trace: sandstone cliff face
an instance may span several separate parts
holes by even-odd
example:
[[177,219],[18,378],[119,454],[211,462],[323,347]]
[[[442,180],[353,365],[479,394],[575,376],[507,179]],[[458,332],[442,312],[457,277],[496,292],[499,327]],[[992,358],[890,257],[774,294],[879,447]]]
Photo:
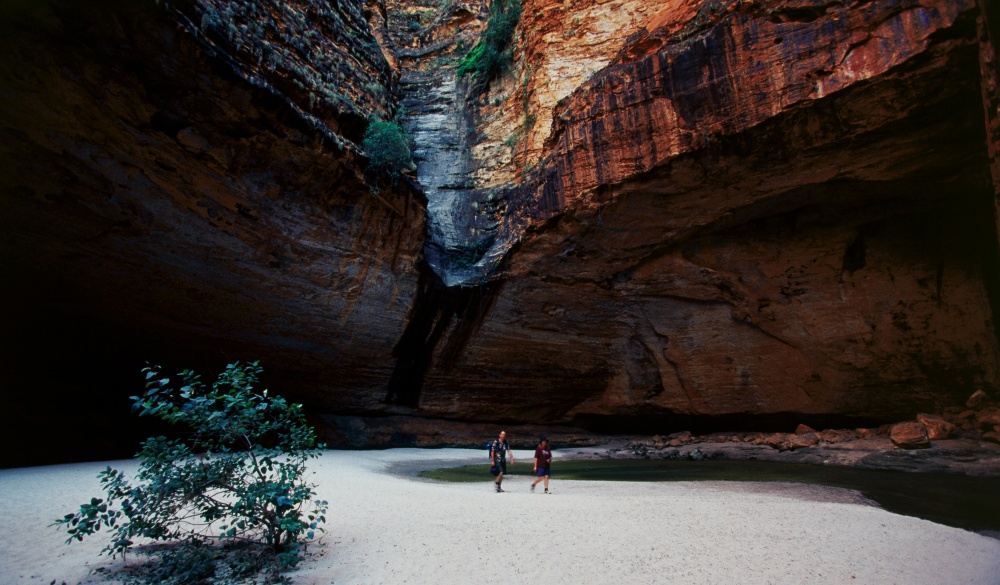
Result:
[[[1000,389],[1000,359],[993,314],[1000,302],[995,212],[996,113],[988,75],[992,46],[981,6],[971,1],[741,2],[526,1],[511,71],[478,96],[453,78],[453,67],[486,23],[487,4],[293,2],[250,13],[215,0],[157,5],[105,0],[85,5],[61,1],[6,8],[0,86],[2,264],[7,342],[2,369],[4,439],[120,455],[122,424],[144,360],[209,370],[236,359],[261,359],[272,389],[306,404],[325,436],[347,444],[456,442],[492,423],[658,432],[894,421],[961,402],[976,388]],[[371,192],[358,146],[367,116],[394,116],[398,99],[417,141],[418,172],[392,188]],[[24,437],[11,421],[36,420],[43,411],[62,429]],[[425,197],[446,202],[444,219],[425,220]],[[468,286],[443,287],[441,268]]]
[[[478,188],[502,187],[506,208],[487,262],[507,253],[508,268],[493,286],[492,310],[460,357],[430,371],[419,402],[422,411],[444,417],[459,402],[477,417],[562,421],[609,428],[688,424],[719,416],[733,424],[812,414],[886,419],[918,408],[939,408],[960,400],[977,386],[996,387],[1000,375],[993,315],[997,297],[997,260],[976,31],[975,2],[842,2],[677,4],[659,11],[637,4],[617,4],[608,16],[622,36],[586,43],[553,43],[557,30],[576,40],[574,25],[592,23],[589,4],[526,2],[518,67],[478,99]],[[524,130],[522,155],[501,156],[497,128]],[[555,67],[565,53],[581,64],[575,77]]]
[[980,12],[977,22],[977,34],[979,42],[980,71],[987,139],[987,150],[993,184],[993,189],[998,236],[1000,233],[1000,62],[997,51],[997,43],[1000,38],[1000,10],[995,3],[988,6],[983,0],[977,2]]
[[311,122],[343,149],[358,141],[369,117],[392,118],[398,74],[390,62],[393,53],[384,49],[386,39],[384,7],[374,1],[366,4],[351,2],[315,2],[308,0],[245,2],[226,0],[196,0],[167,5],[167,9],[190,34],[202,44],[207,53],[218,61],[229,65],[249,83],[281,96],[303,118]]
[[559,120],[552,114],[559,102],[577,90],[596,73],[609,66],[620,52],[646,50],[649,46],[645,38],[637,43],[636,37],[654,29],[665,35],[675,32],[696,15],[702,3],[691,1],[654,3],[625,0],[598,1],[585,0],[568,4],[560,2],[526,2],[517,40],[519,58],[511,74],[493,84],[488,95],[482,97],[478,130],[483,138],[472,151],[480,164],[475,175],[483,187],[492,188],[520,182],[525,170],[535,165],[545,153],[544,140],[553,132],[553,124]]
[[[272,387],[320,409],[379,408],[392,367],[389,355],[401,331],[417,281],[415,266],[423,243],[424,215],[420,197],[403,186],[373,194],[363,181],[354,111],[317,106],[308,118],[308,98],[281,68],[254,70],[221,54],[221,44],[208,45],[184,27],[185,21],[158,4],[109,1],[96,3],[56,2],[7,6],[2,19],[5,60],[0,67],[0,122],[3,156],[0,160],[4,344],[2,372],[4,439],[17,444],[32,443],[24,457],[60,451],[82,457],[132,454],[128,397],[141,387],[138,371],[147,359],[169,368],[201,367],[207,375],[229,361],[260,359]],[[321,26],[322,46],[333,52],[338,37]],[[196,18],[196,7],[172,1],[172,7]],[[22,421],[39,421],[34,432],[24,435]],[[260,74],[264,83],[248,83],[247,74]]]

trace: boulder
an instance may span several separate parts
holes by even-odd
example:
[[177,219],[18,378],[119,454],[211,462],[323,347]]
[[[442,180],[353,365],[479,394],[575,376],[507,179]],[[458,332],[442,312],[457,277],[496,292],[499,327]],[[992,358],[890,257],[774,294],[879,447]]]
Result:
[[789,436],[783,433],[776,433],[768,436],[764,439],[764,443],[774,448],[780,448],[788,442]]
[[819,436],[822,440],[828,443],[840,443],[854,438],[851,432],[842,430],[827,429],[821,432]]
[[1000,424],[1000,411],[992,410],[984,411],[977,414],[976,420],[980,428],[989,428]]
[[799,424],[793,433],[796,435],[802,435],[808,433],[816,433],[815,429],[803,424]]
[[671,441],[676,440],[682,443],[690,442],[693,437],[691,431],[684,431],[680,432],[676,432],[666,436],[666,441]]
[[815,446],[819,444],[820,440],[819,436],[814,432],[809,432],[802,434],[796,434],[788,437],[788,445],[793,449]]
[[911,421],[897,424],[893,426],[890,432],[890,439],[892,443],[901,448],[906,449],[929,448],[931,445],[927,429],[921,422]]
[[959,427],[963,429],[973,429],[977,426],[976,415],[976,411],[969,409],[963,411],[957,415],[954,422]]
[[983,390],[979,389],[970,396],[966,403],[966,406],[971,409],[977,409],[981,407],[985,403],[987,396]]
[[929,439],[934,440],[946,439],[950,438],[954,430],[955,426],[940,416],[922,413],[917,415],[917,419],[927,430]]
[[982,439],[985,441],[991,442],[996,444],[1000,444],[1000,432],[994,431],[990,431],[982,434]]

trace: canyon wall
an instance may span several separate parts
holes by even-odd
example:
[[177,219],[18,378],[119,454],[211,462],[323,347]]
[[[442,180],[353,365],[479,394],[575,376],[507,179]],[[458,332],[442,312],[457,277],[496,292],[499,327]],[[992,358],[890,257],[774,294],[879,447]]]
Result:
[[[127,414],[145,361],[210,372],[233,360],[261,360],[271,389],[305,404],[322,435],[335,444],[460,444],[501,424],[630,432],[875,424],[960,404],[976,389],[1000,389],[1000,354],[993,315],[1000,303],[996,199],[995,53],[985,8],[974,0],[675,2],[525,0],[509,70],[479,91],[453,71],[489,19],[488,2],[150,2],[53,0],[4,6],[0,106],[5,348],[0,377],[7,444],[59,449],[62,459],[128,455],[148,428]],[[398,117],[414,133],[417,170],[390,184],[366,174],[362,137],[368,119]],[[445,215],[425,217],[440,201]]]
[[[361,54],[354,44],[378,47],[360,10],[351,2],[337,15],[284,16],[308,28],[314,62],[339,62],[340,71],[324,73],[343,98],[326,102],[309,97],[325,88],[312,86],[304,56],[280,45],[263,54],[260,67],[249,45],[281,42],[273,35],[287,23],[276,15],[237,51],[213,27],[201,28],[203,4],[110,1],[7,3],[0,19],[5,59],[0,66],[0,124],[3,156],[0,160],[4,345],[0,374],[2,435],[9,445],[28,445],[4,455],[12,463],[57,457],[129,456],[151,424],[130,414],[128,397],[143,388],[140,371],[147,360],[175,371],[193,367],[209,377],[228,362],[260,360],[272,389],[321,409],[379,408],[393,364],[390,358],[418,282],[416,266],[424,240],[424,208],[420,194],[405,183],[373,192],[364,176],[359,146],[366,116],[390,110],[375,99],[353,99],[370,94],[394,95],[396,75],[379,52]],[[279,3],[305,12],[309,3]],[[352,78],[360,88],[338,82]]]
[[996,388],[1000,374],[993,312],[997,305],[998,267],[989,139],[981,69],[981,13],[975,2],[848,2],[568,3],[525,1],[514,66],[480,95],[472,91],[476,191],[501,194],[494,243],[481,259],[482,272],[449,271],[471,287],[488,285],[490,310],[462,352],[439,348],[438,365],[429,367],[418,403],[421,412],[446,417],[459,404],[475,417],[573,423],[591,428],[665,430],[683,425],[756,425],[805,418],[830,422],[882,421],[959,404],[978,387]]

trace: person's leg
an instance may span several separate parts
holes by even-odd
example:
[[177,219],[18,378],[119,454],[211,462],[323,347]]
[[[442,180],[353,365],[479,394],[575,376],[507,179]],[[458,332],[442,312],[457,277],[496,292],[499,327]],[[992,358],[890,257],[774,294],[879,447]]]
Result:
[[549,489],[549,474],[545,474],[544,479],[544,488],[547,493]]

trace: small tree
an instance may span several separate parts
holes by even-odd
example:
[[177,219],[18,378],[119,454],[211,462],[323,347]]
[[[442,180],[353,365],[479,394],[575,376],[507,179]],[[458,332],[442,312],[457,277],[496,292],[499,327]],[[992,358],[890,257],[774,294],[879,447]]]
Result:
[[374,118],[370,120],[365,133],[362,146],[369,159],[368,170],[376,176],[376,180],[379,175],[386,175],[395,181],[401,170],[412,166],[412,138],[398,123]]
[[158,437],[145,440],[137,457],[140,461],[136,486],[129,483],[123,473],[110,467],[98,474],[107,499],[96,498],[55,522],[69,533],[68,543],[92,535],[105,526],[113,532],[111,542],[101,553],[126,555],[138,538],[187,543],[186,554],[208,540],[255,543],[274,551],[281,566],[294,566],[300,559],[302,538],[312,539],[325,521],[327,501],[315,501],[312,486],[304,482],[305,462],[320,455],[314,432],[306,422],[300,405],[255,389],[262,369],[256,363],[228,365],[211,386],[206,386],[197,374],[188,370],[181,372],[176,383],[162,374],[158,366],[145,367],[146,391],[141,397],[133,396],[133,409],[141,416],[151,416],[186,427],[181,439]]
[[485,91],[489,82],[507,71],[511,64],[513,51],[512,42],[514,33],[522,14],[521,0],[490,0],[490,14],[486,28],[479,40],[459,63],[456,72],[458,76],[471,76],[473,89],[478,93]]

